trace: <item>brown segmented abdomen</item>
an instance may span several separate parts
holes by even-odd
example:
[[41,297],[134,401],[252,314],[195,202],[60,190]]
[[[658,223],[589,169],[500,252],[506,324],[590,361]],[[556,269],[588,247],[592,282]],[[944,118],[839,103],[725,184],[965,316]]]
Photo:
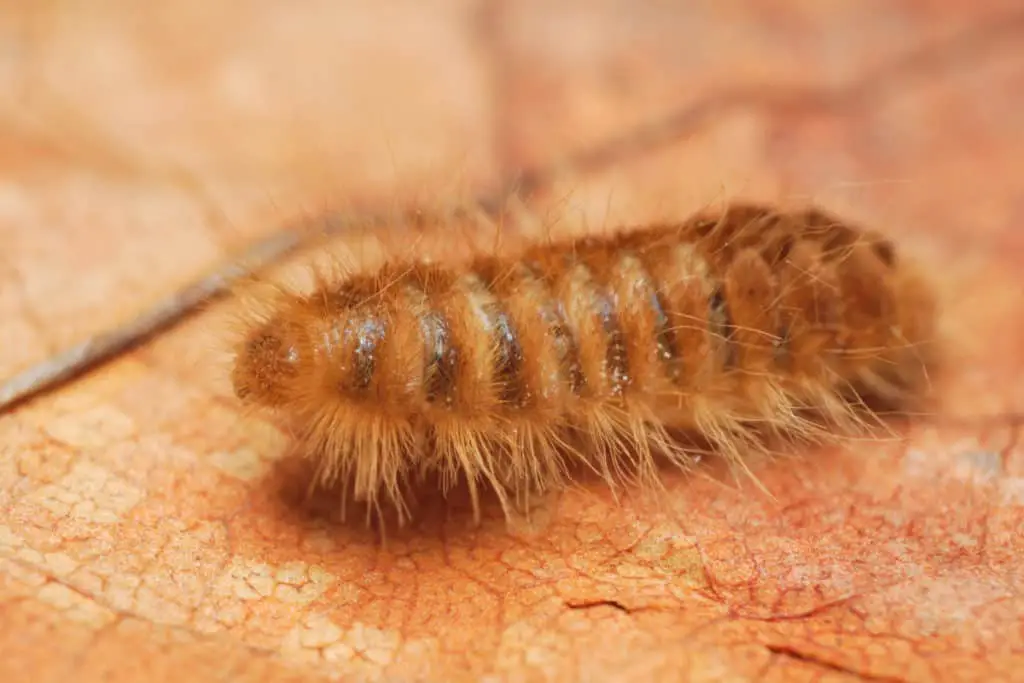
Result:
[[[761,241],[735,230],[726,241],[720,235],[683,227],[642,230],[609,239],[589,238],[530,250],[516,259],[480,258],[457,270],[413,265],[376,278],[374,288],[362,283],[334,296],[337,320],[321,338],[323,360],[336,366],[331,375],[342,400],[373,401],[412,418],[493,415],[513,419],[572,414],[578,403],[634,401],[656,409],[659,402],[693,393],[728,401],[732,409],[753,417],[763,409],[742,403],[800,372],[823,384],[838,365],[830,356],[849,349],[852,329],[878,347],[889,295],[882,283],[886,266],[866,249],[854,249],[848,234],[837,238],[811,225],[805,235],[790,233],[784,250],[780,218],[761,221]],[[876,283],[873,288],[859,287],[860,278]]]

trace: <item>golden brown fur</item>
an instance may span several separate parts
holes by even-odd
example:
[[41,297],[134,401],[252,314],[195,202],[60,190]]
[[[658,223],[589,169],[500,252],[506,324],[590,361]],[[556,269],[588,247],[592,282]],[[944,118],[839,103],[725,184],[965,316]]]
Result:
[[656,483],[655,455],[688,468],[694,453],[670,435],[680,430],[695,433],[735,463],[766,434],[798,441],[820,438],[830,429],[857,430],[866,425],[869,403],[907,410],[924,394],[936,309],[929,288],[885,239],[849,225],[817,209],[787,212],[756,204],[736,204],[719,213],[703,213],[684,222],[625,230],[610,237],[588,237],[532,246],[511,257],[483,256],[449,267],[409,261],[334,282],[322,277],[311,294],[281,293],[268,315],[254,321],[237,354],[233,377],[236,394],[247,402],[280,412],[296,427],[315,461],[317,482],[374,505],[393,503],[405,517],[404,491],[420,474],[439,473],[446,486],[463,477],[469,484],[476,505],[480,485],[494,489],[508,513],[516,496],[566,485],[571,464],[589,466],[612,484],[632,477]]

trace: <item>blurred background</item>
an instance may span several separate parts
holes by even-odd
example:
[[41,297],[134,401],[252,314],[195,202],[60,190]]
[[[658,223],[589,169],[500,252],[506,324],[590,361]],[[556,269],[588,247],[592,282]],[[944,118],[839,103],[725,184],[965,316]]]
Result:
[[493,193],[503,183],[519,177],[534,206],[556,204],[595,224],[672,217],[733,195],[820,202],[885,229],[938,239],[969,261],[974,243],[1004,253],[1021,249],[1020,231],[1010,229],[1024,214],[1019,162],[1024,156],[1024,13],[1019,2],[940,0],[766,0],[755,2],[708,0],[390,0],[386,2],[193,0],[141,3],[124,0],[50,0],[31,3],[5,2],[0,16],[0,291],[0,377],[130,316],[225,257],[227,250],[281,225],[288,218],[346,206],[448,201]]
[[312,225],[326,211],[457,203],[518,181],[529,207],[598,225],[676,217],[731,196],[818,204],[885,231],[923,258],[950,297],[945,308],[960,356],[945,398],[951,421],[924,422],[904,441],[862,442],[853,453],[766,468],[762,479],[779,504],[700,478],[672,480],[667,512],[617,507],[594,491],[564,498],[555,512],[538,512],[543,534],[524,540],[496,528],[463,532],[458,520],[399,542],[392,558],[356,535],[299,514],[276,493],[274,441],[244,423],[210,362],[217,350],[200,340],[210,320],[203,316],[0,423],[0,680],[34,680],[196,680],[311,680],[296,664],[311,661],[324,674],[393,672],[397,680],[500,680],[657,679],[651,672],[692,671],[691,680],[1012,680],[1021,667],[1022,551],[1024,312],[1024,7],[1020,0],[312,0],[287,3],[268,0],[0,0],[0,379],[133,317],[225,259],[234,249],[300,217]]

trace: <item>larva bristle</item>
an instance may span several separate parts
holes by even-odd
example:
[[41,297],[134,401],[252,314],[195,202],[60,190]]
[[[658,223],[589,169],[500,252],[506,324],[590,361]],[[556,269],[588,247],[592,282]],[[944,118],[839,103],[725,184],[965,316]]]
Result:
[[314,290],[306,294],[278,292],[238,348],[232,377],[236,395],[247,403],[276,411],[288,419],[316,462],[316,486],[340,486],[343,498],[360,499],[376,510],[389,503],[406,519],[405,490],[422,475],[438,475],[445,490],[458,479],[468,482],[477,516],[481,487],[495,491],[507,514],[524,495],[568,485],[574,467],[586,466],[613,485],[630,480],[657,485],[659,456],[685,469],[694,462],[694,451],[673,435],[691,432],[736,464],[767,436],[801,442],[866,431],[878,408],[908,409],[925,395],[937,307],[930,289],[888,240],[815,209],[788,211],[742,202],[684,221],[531,246],[510,257],[480,256],[450,267],[415,261],[388,263],[374,273],[319,279]]

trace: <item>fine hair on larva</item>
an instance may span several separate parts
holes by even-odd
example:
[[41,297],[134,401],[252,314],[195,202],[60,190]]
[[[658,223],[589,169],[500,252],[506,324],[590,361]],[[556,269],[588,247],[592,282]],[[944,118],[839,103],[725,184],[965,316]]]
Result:
[[[681,221],[620,228],[605,234],[540,240],[507,250],[434,260],[409,256],[366,267],[310,268],[311,285],[303,291],[274,284],[249,297],[242,310],[230,377],[235,395],[247,407],[269,411],[286,424],[313,465],[311,488],[336,490],[343,510],[349,500],[367,504],[367,517],[393,506],[402,525],[410,518],[409,494],[428,475],[447,493],[458,480],[467,484],[477,520],[482,489],[495,493],[508,519],[526,498],[573,484],[575,470],[589,470],[614,487],[626,482],[659,486],[659,458],[686,471],[707,451],[742,469],[748,453],[763,452],[769,439],[802,444],[867,433],[885,412],[912,413],[926,398],[935,360],[937,301],[932,287],[890,240],[811,205],[789,208],[736,200]],[[448,237],[457,252],[462,237]]]

